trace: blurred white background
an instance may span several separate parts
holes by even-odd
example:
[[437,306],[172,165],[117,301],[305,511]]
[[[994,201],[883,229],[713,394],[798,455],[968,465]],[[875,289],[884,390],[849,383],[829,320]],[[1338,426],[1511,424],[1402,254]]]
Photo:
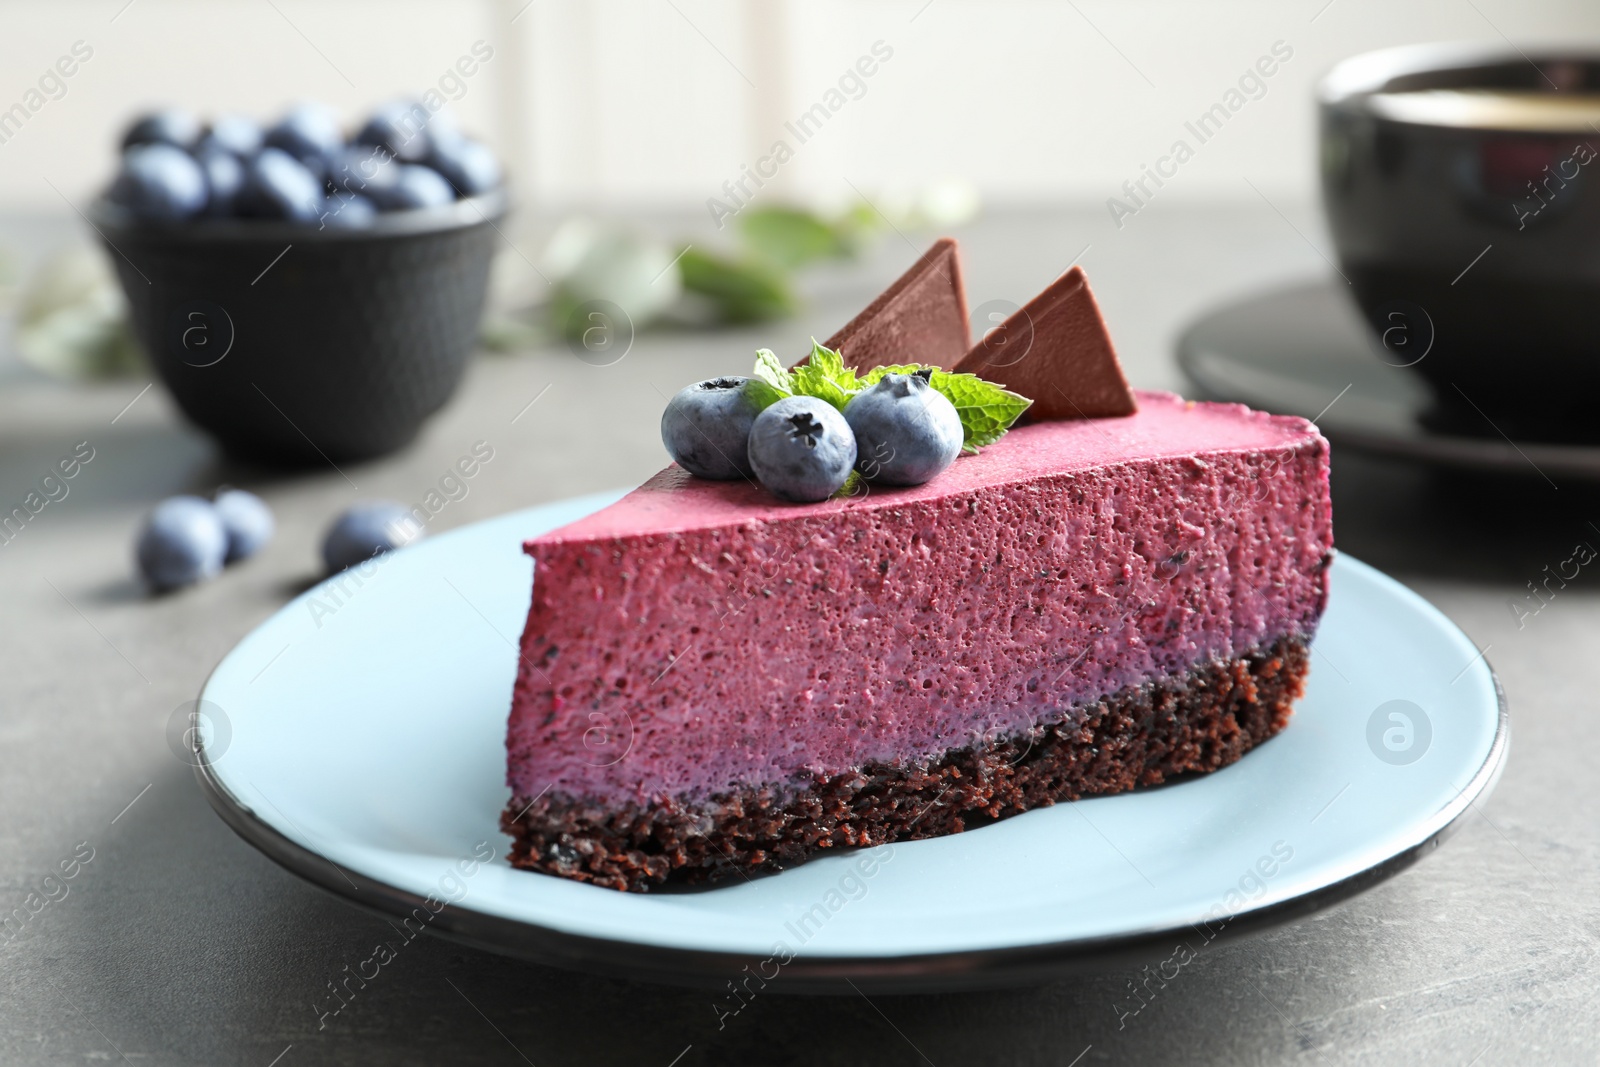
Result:
[[[829,201],[951,178],[973,182],[989,205],[1059,201],[1101,204],[1153,162],[1276,41],[1293,55],[1157,195],[1169,201],[1253,198],[1245,177],[1269,197],[1304,206],[1315,197],[1311,85],[1338,58],[1371,48],[1422,40],[1594,41],[1600,38],[1600,5],[1591,0],[893,0],[495,0],[451,3],[408,0],[111,0],[0,7],[0,109],[45,100],[0,147],[0,212],[66,212],[60,193],[80,203],[104,185],[114,163],[114,138],[134,111],[157,102],[270,116],[290,98],[325,99],[352,119],[374,102],[444,85],[462,122],[493,141],[512,166],[523,200],[541,208],[698,209],[783,138],[796,155],[757,197]],[[893,53],[804,145],[783,127],[818,102],[877,41]],[[79,40],[94,50],[55,99],[27,96],[43,73]],[[494,52],[471,76],[452,81],[451,69],[481,41]]]

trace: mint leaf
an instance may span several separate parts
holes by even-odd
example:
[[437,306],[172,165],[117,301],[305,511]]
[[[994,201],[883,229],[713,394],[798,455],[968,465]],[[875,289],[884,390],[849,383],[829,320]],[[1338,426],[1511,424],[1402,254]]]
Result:
[[813,350],[809,361],[789,372],[794,394],[818,397],[841,411],[860,387],[853,370],[846,368],[839,353],[823,346],[813,338]]
[[958,374],[935,370],[929,384],[948,398],[955,407],[963,425],[965,451],[975,453],[981,448],[994,443],[1005,433],[1031,404],[1031,400],[971,374]]
[[807,365],[819,368],[831,379],[843,385],[847,374],[852,384],[855,376],[853,371],[847,371],[839,352],[822,346],[813,336],[812,340],[813,348]]
[[952,373],[921,364],[879,366],[859,378],[853,369],[846,367],[839,352],[827,348],[813,339],[813,351],[807,364],[787,371],[770,349],[759,349],[752,386],[762,409],[784,396],[801,395],[819,398],[842,412],[855,394],[876,384],[888,373],[927,375],[930,386],[952,401],[964,429],[963,450],[972,454],[1000,439],[1033,402],[1029,399],[970,373]]
[[786,396],[792,394],[793,390],[789,372],[779,360],[775,353],[769,349],[761,349],[757,351],[755,367],[753,373],[755,378],[765,383]]
[[870,371],[860,382],[862,389],[877,384],[887,373],[912,374],[922,370],[931,369],[921,364],[906,364],[880,366]]
[[746,382],[744,389],[746,393],[755,405],[758,412],[763,410],[780,400],[791,394],[780,390],[761,378],[752,378]]
[[842,351],[829,350],[820,344],[813,338],[813,362],[820,357],[829,362],[833,369],[830,372],[833,380],[852,396],[863,388],[854,369],[845,365],[842,358]]
[[842,412],[853,394],[854,390],[848,391],[824,372],[810,363],[796,368],[791,373],[794,394],[814,397],[824,401]]

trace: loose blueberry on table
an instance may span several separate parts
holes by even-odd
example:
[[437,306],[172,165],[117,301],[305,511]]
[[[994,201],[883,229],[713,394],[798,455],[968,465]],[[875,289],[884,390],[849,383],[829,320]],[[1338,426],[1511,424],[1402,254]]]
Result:
[[329,573],[335,573],[365,562],[377,556],[405,546],[421,536],[422,530],[410,510],[401,504],[388,501],[374,501],[354,505],[338,516],[327,532],[322,548],[324,562]]
[[261,550],[271,539],[275,531],[275,521],[269,508],[261,498],[245,490],[225,489],[216,494],[214,506],[226,532],[227,540],[226,562],[230,563],[249,558]]
[[149,513],[136,538],[135,559],[140,574],[153,589],[163,592],[214,578],[225,565],[248,558],[258,552],[271,539],[276,526],[270,510],[262,499],[244,490],[222,489],[213,501],[190,495],[175,496],[162,501]]
[[176,496],[163,501],[150,513],[139,533],[136,545],[136,563],[141,574],[155,590],[170,590],[214,577],[223,568],[228,548],[228,537],[222,520],[211,502],[195,496]]

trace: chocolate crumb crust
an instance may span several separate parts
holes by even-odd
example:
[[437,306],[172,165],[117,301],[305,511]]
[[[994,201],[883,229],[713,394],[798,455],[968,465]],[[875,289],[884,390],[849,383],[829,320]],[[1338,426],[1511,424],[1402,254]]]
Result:
[[1033,738],[1013,737],[952,751],[926,765],[869,764],[858,771],[815,778],[805,790],[745,789],[689,805],[670,800],[618,809],[564,797],[512,798],[501,818],[501,829],[514,838],[510,861],[518,867],[620,890],[642,892],[668,881],[694,883],[723,879],[736,873],[783,869],[833,847],[861,847],[948,835],[981,823],[1070,800],[1160,784],[1179,774],[1216,771],[1285,727],[1309,666],[1309,642],[1295,635],[1241,657],[1198,665],[1179,680],[1128,687],[1088,705],[1070,721],[1042,727]]

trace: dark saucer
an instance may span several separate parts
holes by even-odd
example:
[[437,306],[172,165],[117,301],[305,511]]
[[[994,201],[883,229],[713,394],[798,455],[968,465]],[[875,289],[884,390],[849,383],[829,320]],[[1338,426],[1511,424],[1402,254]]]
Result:
[[[1256,408],[1313,419],[1330,442],[1339,447],[1457,467],[1527,475],[1552,481],[1563,476],[1600,481],[1600,442],[1594,441],[1596,419],[1580,425],[1547,413],[1518,422],[1484,414],[1477,399],[1464,394],[1441,397],[1414,371],[1387,364],[1400,361],[1375,345],[1338,279],[1305,282],[1263,293],[1213,311],[1184,329],[1177,346],[1178,361],[1197,398],[1240,402]],[[1589,440],[1562,440],[1568,434],[1589,434]]]

